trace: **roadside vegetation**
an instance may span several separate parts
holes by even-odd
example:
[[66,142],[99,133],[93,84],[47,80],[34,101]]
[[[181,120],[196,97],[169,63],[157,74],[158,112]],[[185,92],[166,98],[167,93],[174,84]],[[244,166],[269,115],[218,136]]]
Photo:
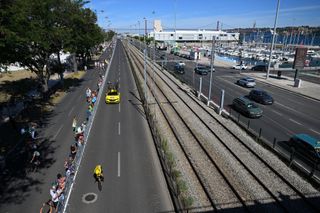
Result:
[[48,82],[52,74],[58,73],[63,80],[63,73],[67,67],[61,62],[60,58],[62,53],[71,53],[79,63],[80,68],[86,65],[89,61],[94,53],[100,49],[99,44],[103,42],[105,38],[111,37],[110,33],[105,33],[97,24],[97,15],[90,9],[84,7],[87,1],[79,0],[74,1],[68,0],[13,0],[15,1],[0,0],[1,5],[0,12],[0,65],[4,69],[12,63],[18,63],[35,74],[42,89],[43,94],[48,91]]

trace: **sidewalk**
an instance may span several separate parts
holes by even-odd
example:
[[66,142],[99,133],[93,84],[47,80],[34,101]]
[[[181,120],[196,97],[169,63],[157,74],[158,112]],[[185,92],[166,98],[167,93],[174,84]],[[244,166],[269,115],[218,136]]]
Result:
[[313,83],[306,81],[302,81],[301,86],[300,88],[294,87],[294,79],[291,77],[289,77],[282,75],[282,78],[280,79],[277,78],[277,75],[272,74],[270,75],[268,80],[266,80],[266,73],[254,72],[256,73],[248,72],[244,72],[241,72],[241,74],[247,76],[252,77],[261,82],[275,86],[294,92],[313,99],[320,101],[320,84]]

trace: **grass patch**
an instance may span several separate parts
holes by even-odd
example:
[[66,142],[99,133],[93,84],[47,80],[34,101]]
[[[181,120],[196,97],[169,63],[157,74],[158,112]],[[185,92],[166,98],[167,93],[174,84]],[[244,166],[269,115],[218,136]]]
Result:
[[50,105],[48,106],[46,107],[48,111],[52,109],[52,106],[49,106],[51,105],[55,105],[61,102],[61,101],[66,95],[68,91],[71,87],[79,86],[81,81],[80,79],[84,76],[86,72],[84,71],[77,71],[79,72],[74,72],[65,76],[63,86],[62,84],[62,88],[58,89],[55,93],[50,96],[50,100],[49,100]]
[[26,94],[35,84],[36,86],[36,75],[30,71],[24,70],[20,71],[18,71],[3,73],[0,74],[0,104],[3,103],[10,101],[11,97],[19,98]]

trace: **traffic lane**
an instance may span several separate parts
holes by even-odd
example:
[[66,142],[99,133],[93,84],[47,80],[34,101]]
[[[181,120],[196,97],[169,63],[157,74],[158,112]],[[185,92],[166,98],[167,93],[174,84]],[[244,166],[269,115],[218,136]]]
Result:
[[[311,116],[314,114],[320,113],[319,108],[315,111],[311,112],[313,114],[308,113],[304,108],[300,108],[300,109],[304,109],[303,112],[300,111],[298,106],[294,105],[290,102],[286,102],[286,98],[278,95],[274,95],[277,91],[272,92],[273,87],[269,88],[264,88],[265,85],[258,82],[256,88],[261,88],[267,91],[274,97],[275,103],[273,104],[270,112],[275,113],[274,117],[280,117],[285,120],[295,123],[296,128],[292,129],[293,130],[300,127],[298,126],[303,126],[309,131],[313,131],[312,135],[313,134],[320,131],[319,126],[319,120],[317,119],[317,115]],[[244,91],[244,94],[241,96],[248,95],[251,89],[244,88],[233,83],[238,78],[234,78],[234,80],[228,80],[233,77],[228,77],[222,78],[222,77],[217,79],[219,79],[224,81],[232,87],[237,87],[237,89]],[[303,104],[304,100],[305,102],[304,97],[299,96],[295,98],[300,100]],[[270,110],[270,107],[267,107],[266,110]],[[265,106],[261,105],[262,108],[265,108]]]
[[[87,191],[93,190],[90,186],[87,190],[78,191],[74,191],[71,199],[72,205],[72,212],[75,210],[82,212],[89,210],[95,212],[109,211],[112,212],[125,212],[134,210],[139,212],[144,211],[149,212],[158,208],[155,204],[152,195],[157,195],[159,191],[152,189],[160,183],[152,177],[150,185],[148,183],[150,178],[148,175],[151,170],[145,170],[153,159],[144,160],[143,156],[148,156],[148,152],[138,143],[145,143],[151,139],[142,138],[146,132],[144,127],[139,131],[140,126],[138,120],[134,118],[132,121],[128,122],[128,118],[133,114],[137,114],[135,107],[130,104],[126,98],[128,92],[125,85],[129,85],[125,80],[127,75],[125,73],[121,81],[121,91],[123,95],[121,102],[121,113],[117,113],[118,108],[117,105],[111,105],[113,111],[107,115],[108,110],[100,110],[100,105],[90,137],[94,137],[94,141],[98,140],[102,137],[108,139],[111,135],[112,139],[106,141],[113,143],[105,148],[104,147],[92,147],[93,143],[88,142],[88,151],[93,150],[101,152],[104,148],[104,154],[100,155],[96,161],[104,162],[108,161],[113,165],[107,165],[108,172],[104,174],[106,176],[102,191],[99,195],[98,199],[94,204],[75,206],[76,202],[81,202],[81,195]],[[79,179],[76,184],[84,188],[86,181],[82,181],[82,176],[79,172]],[[133,110],[132,113],[125,109],[125,104],[129,104]],[[92,171],[91,166],[87,166],[84,162],[80,170],[86,167]],[[119,126],[118,119],[123,119],[124,124]],[[106,156],[115,156],[111,159],[102,159]],[[95,132],[101,132],[99,137]],[[125,127],[125,124],[129,124],[129,128]],[[96,154],[92,154],[94,157],[99,156]],[[108,108],[109,104],[103,107]],[[119,127],[116,131],[114,127]],[[101,119],[106,117],[110,119]],[[118,58],[115,55],[114,59]],[[86,179],[91,177],[89,175]],[[140,118],[141,116],[138,112]],[[121,130],[123,128],[126,130]]]
[[[173,209],[165,181],[162,173],[161,168],[150,131],[144,115],[143,116],[129,100],[134,100],[138,95],[133,78],[128,67],[128,63],[126,60],[122,60],[121,68],[121,79],[122,83],[121,90],[123,94],[123,98],[121,102],[121,130],[120,134],[122,140],[120,144],[121,149],[121,167],[121,177],[126,181],[122,181],[120,185],[119,196],[124,198],[119,200],[119,205],[121,206],[131,204],[123,209],[123,212],[131,211],[132,212],[149,212],[172,211]],[[136,101],[136,104],[141,104]]]
[[[99,103],[87,143],[86,149],[81,163],[73,190],[71,194],[68,209],[71,212],[102,212],[102,205],[106,205],[101,198],[106,195],[107,191],[111,191],[114,184],[113,178],[117,173],[117,156],[118,148],[117,141],[118,136],[117,132],[119,119],[118,118],[117,105],[106,105],[105,100],[105,93],[101,93],[103,94]],[[102,192],[98,187],[97,183],[94,182],[93,173],[94,167],[99,164],[101,164],[104,171],[105,181],[102,187]],[[119,53],[117,49],[115,51],[113,60],[110,66],[109,72],[106,77],[106,81],[110,81],[115,78],[118,70],[118,57]],[[89,205],[84,201],[86,201],[84,196],[88,193],[95,193],[97,196],[97,201]],[[108,85],[106,84],[102,91],[106,91]],[[118,47],[118,42],[116,48]]]
[[[306,117],[301,117],[294,113],[281,106],[280,105],[280,109],[277,105],[277,101],[272,105],[268,105],[256,104],[263,109],[263,116],[262,120],[269,118],[268,120],[278,126],[281,124],[283,130],[286,130],[286,133],[292,135],[292,134],[304,132],[309,134],[314,135],[316,131],[318,131],[319,126],[317,121],[310,120]],[[219,77],[217,82],[216,80],[213,86],[220,90],[224,86],[225,91],[226,99],[225,103],[227,106],[232,104],[232,100],[237,97],[248,95],[248,94],[251,89],[241,87],[229,81]],[[213,93],[216,98],[220,97],[219,90]],[[226,82],[221,84],[220,84],[219,80]],[[229,85],[227,87],[224,85]],[[230,100],[227,98],[230,97]]]

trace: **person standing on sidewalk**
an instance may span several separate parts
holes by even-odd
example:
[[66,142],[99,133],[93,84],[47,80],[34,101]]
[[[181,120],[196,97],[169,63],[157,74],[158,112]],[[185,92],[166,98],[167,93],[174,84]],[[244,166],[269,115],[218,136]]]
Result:
[[73,132],[75,132],[77,125],[77,121],[76,116],[74,116],[72,124]]

